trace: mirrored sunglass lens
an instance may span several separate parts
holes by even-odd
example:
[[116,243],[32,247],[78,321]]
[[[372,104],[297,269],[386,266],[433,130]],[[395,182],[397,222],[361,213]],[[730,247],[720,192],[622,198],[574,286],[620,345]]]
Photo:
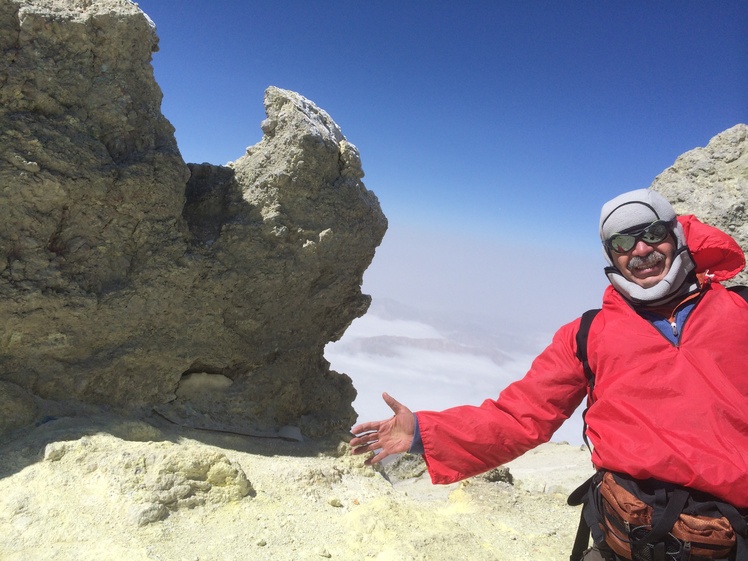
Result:
[[628,251],[634,247],[636,240],[635,236],[619,234],[614,236],[610,240],[610,245],[613,250],[619,253],[624,253]]
[[665,239],[668,232],[667,227],[663,224],[655,224],[644,230],[641,237],[647,243],[658,243]]

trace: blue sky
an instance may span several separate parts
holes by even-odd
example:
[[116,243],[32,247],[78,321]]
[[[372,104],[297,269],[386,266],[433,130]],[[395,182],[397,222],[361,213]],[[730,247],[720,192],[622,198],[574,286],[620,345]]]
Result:
[[[156,23],[161,48],[153,57],[156,78],[164,93],[162,111],[175,127],[179,147],[186,162],[228,163],[261,139],[264,90],[271,85],[296,91],[326,110],[361,152],[366,186],[377,194],[391,226],[365,278],[364,290],[377,301],[394,300],[423,310],[449,313],[456,323],[479,314],[490,318],[483,327],[514,327],[517,317],[536,321],[530,335],[546,342],[560,324],[597,305],[606,282],[597,230],[600,205],[622,192],[647,186],[683,152],[705,145],[715,135],[748,118],[748,4],[743,1],[559,1],[458,1],[140,0],[139,5]],[[428,384],[417,367],[407,391],[401,370],[368,355],[331,351],[342,367],[377,404],[357,402],[356,409],[374,416],[381,390],[441,405],[477,395],[493,396],[500,388],[490,378],[459,371],[465,355],[445,359],[420,353],[411,364],[441,364],[469,387],[464,394],[443,384]],[[372,320],[351,331],[382,334],[383,323]],[[527,352],[513,362],[514,376],[530,364]],[[428,333],[434,327],[419,319],[412,332]]]
[[413,1],[142,0],[138,4],[156,23],[162,49],[153,56],[156,77],[164,93],[163,112],[173,124],[184,160],[222,164],[236,159],[261,138],[262,95],[270,84],[299,92],[327,111],[361,152],[367,187],[375,192],[391,222],[418,225],[439,222],[441,227],[506,238],[520,225],[532,224],[533,239],[543,239],[547,229],[584,244],[595,234],[600,204],[623,191],[646,186],[681,153],[706,143],[714,135],[748,118],[748,4],[741,1],[469,1],[461,2]]

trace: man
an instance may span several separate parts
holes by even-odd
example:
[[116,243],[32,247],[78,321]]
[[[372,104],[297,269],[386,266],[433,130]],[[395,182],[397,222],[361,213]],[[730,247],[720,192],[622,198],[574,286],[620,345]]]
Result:
[[[595,380],[585,417],[586,434],[593,447],[592,460],[599,474],[607,470],[641,481],[656,481],[717,499],[739,509],[748,509],[748,302],[718,283],[736,275],[745,265],[744,253],[730,236],[689,216],[677,217],[670,203],[657,193],[644,189],[623,194],[602,206],[600,234],[608,267],[604,270],[611,284],[605,291],[602,308],[588,329],[587,358]],[[480,407],[462,406],[439,412],[420,411],[415,414],[387,394],[382,395],[395,414],[388,420],[362,423],[351,430],[356,435],[350,442],[355,454],[377,451],[367,462],[377,463],[389,455],[409,451],[423,454],[433,483],[450,483],[481,473],[514,459],[540,443],[546,442],[588,394],[588,382],[576,349],[580,318],[558,329],[551,343],[534,361],[525,377],[504,389],[497,400],[486,400]],[[611,540],[600,534],[598,520],[589,520],[596,546],[583,559],[618,559],[604,542]]]

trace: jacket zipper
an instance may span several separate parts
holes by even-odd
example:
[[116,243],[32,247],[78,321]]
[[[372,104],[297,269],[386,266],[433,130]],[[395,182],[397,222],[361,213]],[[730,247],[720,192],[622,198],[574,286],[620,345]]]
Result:
[[684,320],[681,330],[678,330],[676,319],[676,314],[679,308],[684,304],[691,303],[691,299],[679,305],[673,312],[669,319],[673,334],[676,339],[676,347],[680,347],[680,337],[685,328],[687,322],[688,322],[696,308],[704,296],[708,287],[703,287],[700,291],[698,295],[693,301],[693,307]]

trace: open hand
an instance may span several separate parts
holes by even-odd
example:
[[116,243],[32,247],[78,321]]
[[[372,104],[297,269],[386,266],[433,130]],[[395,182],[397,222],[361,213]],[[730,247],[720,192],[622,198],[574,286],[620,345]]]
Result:
[[394,412],[394,416],[386,420],[362,423],[352,428],[352,432],[355,436],[350,442],[353,454],[361,454],[373,451],[378,451],[374,456],[366,461],[366,465],[374,464],[393,454],[407,452],[411,445],[414,436],[415,426],[414,413],[385,392],[382,398]]

